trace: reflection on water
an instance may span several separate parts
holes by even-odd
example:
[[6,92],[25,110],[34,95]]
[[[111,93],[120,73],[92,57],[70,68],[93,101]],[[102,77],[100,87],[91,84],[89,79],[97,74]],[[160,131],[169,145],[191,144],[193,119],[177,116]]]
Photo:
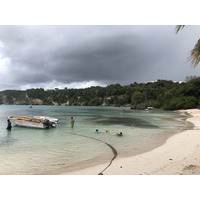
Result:
[[11,131],[7,131],[7,135],[2,137],[1,139],[0,137],[0,147],[3,146],[8,146],[13,145],[14,142],[16,142],[16,139],[12,138]]

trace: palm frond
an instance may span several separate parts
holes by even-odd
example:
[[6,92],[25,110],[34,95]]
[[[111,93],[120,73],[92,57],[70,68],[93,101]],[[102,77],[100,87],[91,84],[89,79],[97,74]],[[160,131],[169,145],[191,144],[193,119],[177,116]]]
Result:
[[187,61],[191,61],[191,62],[194,66],[195,68],[197,66],[200,61],[200,38],[197,43],[191,52],[190,56],[188,57]]
[[175,29],[176,30],[176,34],[179,34],[177,33],[185,27],[185,25],[184,25],[177,25]]

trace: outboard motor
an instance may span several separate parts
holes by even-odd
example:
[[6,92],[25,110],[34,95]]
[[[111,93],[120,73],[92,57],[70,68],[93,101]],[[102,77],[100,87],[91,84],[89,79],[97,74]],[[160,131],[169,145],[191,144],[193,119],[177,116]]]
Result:
[[44,125],[45,125],[48,130],[50,126],[50,123],[48,119],[45,119],[44,121]]

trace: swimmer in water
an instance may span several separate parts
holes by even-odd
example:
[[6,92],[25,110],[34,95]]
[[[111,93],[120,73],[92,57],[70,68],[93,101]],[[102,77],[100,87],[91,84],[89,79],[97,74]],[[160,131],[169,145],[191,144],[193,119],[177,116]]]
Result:
[[122,132],[116,134],[119,136],[123,136]]

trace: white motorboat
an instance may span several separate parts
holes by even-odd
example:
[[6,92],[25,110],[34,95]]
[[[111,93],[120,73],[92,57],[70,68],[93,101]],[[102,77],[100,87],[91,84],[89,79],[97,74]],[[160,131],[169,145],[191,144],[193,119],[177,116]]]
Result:
[[34,118],[39,119],[44,121],[45,120],[50,120],[48,121],[52,122],[58,123],[59,120],[58,119],[45,116],[34,116]]
[[57,126],[55,122],[50,122],[49,120],[45,120],[43,121],[39,119],[26,117],[13,116],[9,116],[8,118],[14,125],[22,127],[32,128],[47,129],[53,127]]

